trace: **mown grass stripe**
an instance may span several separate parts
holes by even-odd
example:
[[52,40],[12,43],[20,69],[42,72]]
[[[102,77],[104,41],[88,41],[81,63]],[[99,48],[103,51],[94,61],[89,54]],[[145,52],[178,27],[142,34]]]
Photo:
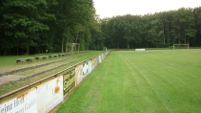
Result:
[[[125,63],[129,65],[127,66],[129,69],[130,66],[134,66],[134,69],[135,67],[137,72],[138,70],[140,77],[141,75],[141,79],[142,79],[146,82],[147,86],[147,89],[152,92],[152,96],[147,97],[151,99],[154,97],[154,100],[157,99],[156,101],[160,102],[159,105],[161,105],[162,108],[164,108],[163,111],[168,111],[168,110],[164,104],[162,100],[158,94],[155,90],[155,89],[152,84],[150,80],[151,79],[147,79],[149,78],[145,75],[146,73],[145,72],[141,72],[139,68],[138,69],[138,65],[135,65],[128,60],[129,59],[124,58],[123,54],[121,54],[121,59],[124,60]],[[144,65],[143,68],[146,68]],[[153,102],[153,100],[151,100],[152,102]],[[137,60],[139,59],[134,59]],[[130,71],[132,71],[131,69]],[[152,104],[154,103],[152,103],[150,103]]]
[[[87,113],[91,112],[96,113],[175,113],[190,112],[199,113],[201,110],[201,81],[200,71],[201,61],[201,57],[199,57],[201,54],[200,50],[192,50],[186,51],[180,50],[182,51],[146,51],[142,52],[124,51],[114,51],[104,60],[102,64],[98,66],[96,70],[85,80],[68,100],[61,107],[58,112],[60,113],[64,113],[68,111],[70,113],[76,112],[83,113]],[[76,110],[72,108],[76,105]],[[93,92],[98,92],[98,96],[96,93]]]

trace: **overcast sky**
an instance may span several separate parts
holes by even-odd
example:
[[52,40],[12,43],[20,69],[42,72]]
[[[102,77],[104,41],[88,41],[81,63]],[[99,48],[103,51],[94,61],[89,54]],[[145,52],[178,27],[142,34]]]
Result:
[[96,14],[100,16],[100,18],[111,17],[118,15],[132,14],[133,15],[142,15],[150,13],[159,12],[163,11],[176,10],[182,7],[186,7],[187,8],[191,7],[192,8],[201,6],[201,0],[92,0],[94,1],[94,5],[96,9]]

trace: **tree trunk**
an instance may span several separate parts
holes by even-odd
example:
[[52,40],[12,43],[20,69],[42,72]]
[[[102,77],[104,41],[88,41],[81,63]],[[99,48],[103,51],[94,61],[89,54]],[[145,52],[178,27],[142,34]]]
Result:
[[185,44],[187,44],[186,34],[185,37]]
[[64,37],[62,36],[61,49],[62,54],[64,51]]
[[158,21],[162,24],[163,34],[163,43],[165,46],[166,43],[165,30],[163,19],[164,18],[160,18],[161,20],[162,21]]
[[68,50],[67,46],[68,44],[68,35],[66,38],[66,54]]
[[19,54],[19,47],[17,47],[17,57]]
[[127,49],[129,49],[130,48],[129,43],[129,41],[127,41]]
[[64,38],[63,34],[64,32],[64,28],[62,28],[60,34],[61,39],[62,37],[61,42],[61,51],[63,54],[64,50]]
[[79,35],[79,33],[77,33],[75,43],[77,43]]
[[7,54],[7,49],[5,49],[4,52],[4,56],[8,55]]
[[180,36],[178,39],[178,44],[180,44]]
[[29,55],[29,46],[27,46],[26,49],[26,55]]
[[163,30],[163,38],[164,38],[163,42],[164,46],[166,43],[165,39],[166,41],[165,32],[164,24],[162,22]]
[[119,49],[119,41],[117,44],[117,49]]
[[66,46],[65,44],[66,48],[66,54],[68,51],[68,46],[67,48],[68,42],[69,30],[67,32],[68,34],[66,38]]

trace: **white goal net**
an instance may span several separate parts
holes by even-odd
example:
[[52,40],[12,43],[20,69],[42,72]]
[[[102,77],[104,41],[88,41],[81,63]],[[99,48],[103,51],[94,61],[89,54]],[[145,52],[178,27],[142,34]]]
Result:
[[189,49],[189,44],[173,44],[173,49]]

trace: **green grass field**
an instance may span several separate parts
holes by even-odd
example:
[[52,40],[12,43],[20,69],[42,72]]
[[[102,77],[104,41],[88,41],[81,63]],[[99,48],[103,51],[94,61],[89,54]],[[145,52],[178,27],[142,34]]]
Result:
[[142,51],[138,52],[132,51],[114,51],[104,60],[102,64],[97,67],[88,77],[61,106],[57,111],[57,113],[201,113],[201,50],[152,50],[148,51]]

